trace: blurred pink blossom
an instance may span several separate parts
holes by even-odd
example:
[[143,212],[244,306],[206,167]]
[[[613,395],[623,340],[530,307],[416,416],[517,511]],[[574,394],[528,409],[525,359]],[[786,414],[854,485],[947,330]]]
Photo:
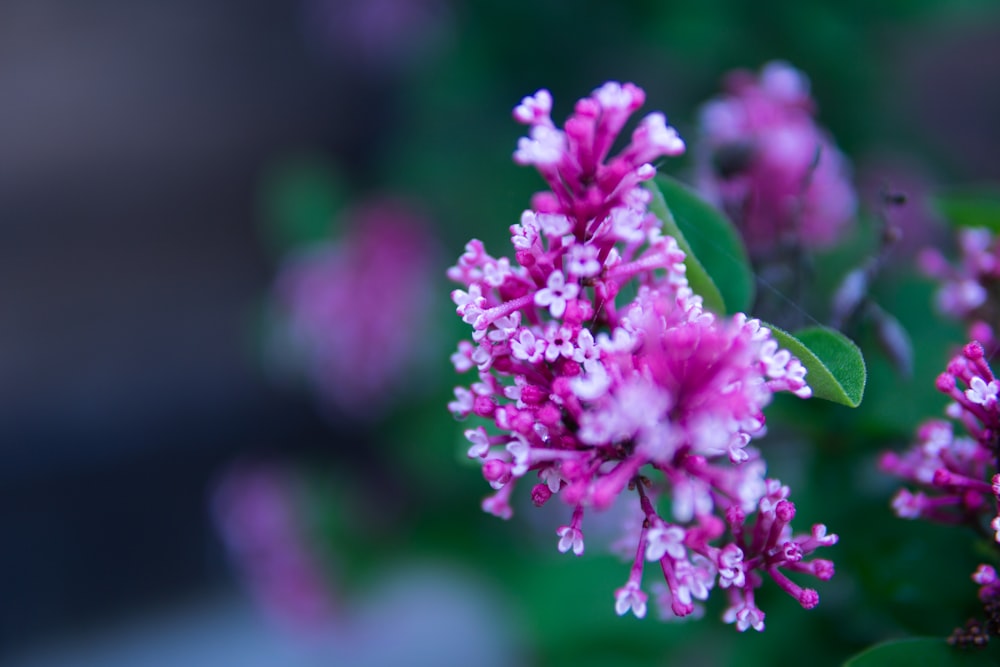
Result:
[[324,401],[355,418],[372,419],[384,413],[404,389],[420,387],[414,375],[421,365],[433,328],[429,320],[433,295],[433,273],[437,246],[425,221],[411,207],[393,199],[371,201],[345,216],[346,233],[338,240],[310,248],[287,259],[274,285],[278,309],[285,318],[287,340]]
[[301,505],[297,480],[290,471],[265,465],[242,464],[228,470],[214,491],[212,507],[217,529],[233,561],[260,607],[279,625],[297,633],[311,634],[323,631],[335,615],[336,605],[333,591],[322,564],[301,521]]
[[846,160],[827,133],[814,122],[815,104],[810,96],[808,78],[785,62],[770,62],[757,75],[740,69],[726,76],[723,95],[708,102],[701,110],[698,179],[701,191],[729,214],[741,231],[752,257],[765,258],[789,245],[820,249],[836,243],[848,228],[855,214],[856,200]]
[[960,255],[957,265],[950,263],[938,248],[933,246],[923,249],[918,256],[918,266],[924,274],[940,281],[940,285],[935,295],[935,306],[939,312],[964,323],[969,327],[969,337],[979,341],[986,348],[988,356],[992,356],[1000,347],[997,334],[1000,323],[1000,303],[997,296],[1000,285],[1000,240],[994,232],[985,228],[963,228],[958,231],[958,240]]

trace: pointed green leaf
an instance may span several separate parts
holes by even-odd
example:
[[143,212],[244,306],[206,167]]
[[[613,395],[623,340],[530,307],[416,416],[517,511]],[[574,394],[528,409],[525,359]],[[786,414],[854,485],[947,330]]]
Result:
[[820,326],[803,329],[792,335],[770,324],[765,323],[781,346],[790,351],[808,370],[807,381],[813,392],[813,396],[852,407],[856,407],[861,403],[867,378],[866,366],[860,350],[850,339],[835,330]]
[[1000,656],[994,643],[984,649],[961,649],[949,646],[945,640],[940,638],[918,638],[889,641],[872,647],[855,656],[844,663],[844,667],[984,667],[997,664]]
[[723,298],[727,313],[746,312],[751,308],[755,294],[754,276],[740,235],[728,218],[686,185],[668,176],[658,175],[655,181],[676,224],[695,256],[716,285]]
[[1000,232],[1000,189],[980,187],[958,189],[936,196],[933,200],[936,207],[941,213],[952,225],[960,227],[984,227],[996,232]]
[[702,297],[705,308],[718,313],[723,314],[727,312],[726,304],[720,291],[713,280],[699,260],[679,228],[667,204],[661,191],[655,182],[650,181],[645,184],[652,194],[652,199],[649,207],[651,212],[663,222],[663,229],[664,233],[675,238],[680,248],[686,255],[685,262],[687,280],[692,290]]

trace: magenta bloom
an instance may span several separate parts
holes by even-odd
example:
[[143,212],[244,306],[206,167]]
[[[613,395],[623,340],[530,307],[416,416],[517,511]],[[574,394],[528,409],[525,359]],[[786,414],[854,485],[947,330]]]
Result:
[[383,413],[412,378],[426,343],[427,312],[433,299],[433,266],[436,250],[424,221],[399,202],[386,200],[370,203],[347,216],[348,230],[340,240],[309,249],[285,262],[275,287],[278,304],[286,318],[289,341],[325,402],[355,417],[370,418]]
[[[954,433],[953,421],[929,420],[920,425],[912,448],[901,455],[891,452],[882,454],[880,468],[913,484],[918,490],[901,489],[893,499],[892,506],[898,517],[909,519],[921,518],[942,523],[969,525],[977,529],[992,531],[1000,544],[1000,477],[997,467],[1000,432],[1000,384],[984,359],[982,346],[974,341],[965,346],[961,354],[954,357],[937,380],[937,388],[953,400],[946,408],[946,415],[963,427],[965,436]],[[1000,597],[1000,586],[991,567],[983,564],[972,578],[981,585],[981,597]]]
[[1000,286],[1000,243],[994,233],[984,228],[964,228],[957,233],[961,257],[957,265],[951,265],[937,248],[925,248],[918,257],[918,263],[923,273],[942,282],[936,294],[935,302],[938,312],[965,322],[970,326],[970,337],[979,340],[991,354],[997,349],[996,327],[1000,322],[1000,305],[997,301],[997,291]]
[[840,240],[855,215],[856,197],[850,181],[848,163],[826,132],[816,125],[807,77],[784,62],[767,63],[758,76],[740,69],[726,77],[725,94],[708,102],[700,113],[699,182],[701,190],[727,212],[740,229],[752,257],[765,258],[785,247],[823,248]]
[[[802,364],[773,340],[768,329],[741,314],[724,320],[704,310],[685,279],[684,254],[647,207],[650,194],[639,185],[656,173],[650,161],[682,152],[684,144],[660,113],[644,117],[621,152],[609,158],[608,152],[628,118],[644,99],[642,91],[631,84],[608,83],[580,102],[561,130],[552,123],[550,93],[541,90],[515,108],[514,118],[531,127],[530,136],[521,140],[514,161],[536,166],[553,190],[534,195],[533,206],[510,231],[516,262],[488,255],[481,242],[473,239],[448,275],[463,286],[451,294],[459,316],[473,327],[472,341],[463,341],[451,359],[459,372],[476,371],[475,381],[457,389],[449,407],[458,419],[474,417],[482,423],[466,430],[470,458],[477,460],[495,493],[483,502],[483,509],[504,519],[512,516],[511,495],[521,479],[534,472],[531,500],[539,507],[555,496],[568,505],[569,522],[556,530],[560,552],[584,553],[583,514],[609,507],[622,495],[634,493],[642,515],[629,539],[634,560],[629,578],[615,594],[616,613],[645,616],[648,598],[641,585],[645,562],[659,562],[666,586],[654,600],[669,615],[688,616],[715,585],[727,590],[731,606],[725,618],[741,629],[765,627],[753,597],[765,574],[810,609],[819,597],[789,580],[785,573],[807,573],[827,580],[834,572],[829,560],[805,560],[816,548],[837,542],[820,524],[809,534],[794,534],[789,524],[795,512],[786,487],[765,477],[765,463],[749,441],[764,434],[763,410],[776,390],[811,396]],[[619,304],[620,292],[627,286],[634,297]]]

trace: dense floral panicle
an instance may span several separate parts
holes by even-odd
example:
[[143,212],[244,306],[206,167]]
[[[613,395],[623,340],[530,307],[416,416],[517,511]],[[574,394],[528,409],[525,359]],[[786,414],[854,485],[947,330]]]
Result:
[[942,282],[935,296],[935,304],[938,311],[957,320],[964,321],[970,328],[970,337],[979,340],[990,353],[999,349],[995,331],[1000,324],[1000,300],[998,296],[1000,285],[1000,242],[994,233],[985,228],[963,228],[957,233],[960,256],[957,265],[950,264],[936,247],[925,248],[918,256],[918,264],[925,274]]
[[827,133],[816,125],[807,77],[786,63],[773,62],[764,66],[758,76],[743,70],[730,73],[725,82],[725,94],[706,103],[700,114],[701,135],[698,152],[700,189],[729,213],[741,231],[752,256],[766,256],[777,247],[792,245],[817,248],[830,245],[840,239],[854,216],[857,198],[851,185],[847,161]]
[[345,217],[350,229],[337,241],[309,248],[287,260],[276,281],[275,295],[279,311],[284,316],[288,340],[295,353],[301,358],[323,400],[354,416],[369,418],[381,414],[391,403],[400,386],[404,386],[420,359],[421,342],[427,332],[420,329],[433,298],[432,268],[437,249],[429,233],[427,224],[403,203],[391,200],[378,200],[360,207]]
[[[920,488],[916,493],[904,488],[893,499],[892,506],[898,517],[909,519],[922,518],[938,522],[970,525],[978,529],[990,529],[1000,544],[1000,475],[997,467],[1000,454],[1000,385],[985,360],[982,346],[975,341],[968,344],[949,363],[936,382],[937,389],[952,399],[945,412],[952,421],[928,420],[919,427],[912,447],[901,455],[894,452],[884,453],[879,461],[882,470],[906,480]],[[992,568],[982,565],[974,577],[975,581],[995,592],[999,589]],[[959,422],[967,436],[955,435],[953,422]]]
[[[558,551],[580,555],[585,551],[584,513],[607,508],[629,490],[639,495],[639,511],[626,543],[633,563],[628,580],[615,594],[615,611],[645,616],[649,596],[641,588],[646,561],[659,562],[666,588],[653,597],[665,615],[688,616],[716,585],[729,595],[738,629],[763,629],[763,613],[755,606],[753,592],[767,576],[809,608],[816,603],[815,592],[795,585],[785,572],[830,578],[830,561],[804,560],[818,548],[837,541],[818,526],[808,535],[794,534],[789,524],[794,513],[786,487],[765,477],[766,465],[750,442],[765,432],[763,409],[776,391],[788,391],[804,398],[811,395],[802,364],[779,346],[767,328],[743,315],[723,319],[705,310],[686,280],[684,254],[647,207],[650,195],[638,185],[656,171],[645,161],[678,152],[684,146],[657,114],[646,117],[619,156],[607,157],[614,140],[644,96],[634,85],[611,83],[580,102],[562,130],[551,124],[552,98],[545,90],[523,100],[513,115],[532,127],[531,136],[521,141],[514,159],[537,167],[554,191],[535,196],[535,203],[510,230],[515,261],[489,255],[481,242],[472,240],[448,275],[461,286],[451,294],[458,315],[472,327],[472,340],[460,343],[452,359],[457,371],[475,375],[470,385],[457,388],[449,408],[458,419],[472,418],[487,423],[466,429],[469,458],[481,462],[483,477],[496,492],[482,503],[484,511],[509,519],[513,487],[528,476],[534,505],[543,505],[556,497],[571,508],[571,520],[556,530]],[[671,510],[662,516],[653,503],[660,496]],[[627,287],[630,301],[618,300]]]
[[576,436],[585,444],[598,447],[625,440],[634,443],[636,457],[660,464],[670,464],[680,449],[688,455],[710,457],[727,456],[734,464],[747,460],[746,445],[765,428],[763,412],[774,390],[790,390],[806,397],[811,393],[804,380],[804,368],[788,354],[785,365],[772,369],[765,352],[771,350],[769,332],[741,316],[725,322],[675,298],[644,286],[627,312],[621,327],[614,332],[634,337],[630,348],[605,353],[602,364],[573,383],[577,400],[565,407],[580,427]]

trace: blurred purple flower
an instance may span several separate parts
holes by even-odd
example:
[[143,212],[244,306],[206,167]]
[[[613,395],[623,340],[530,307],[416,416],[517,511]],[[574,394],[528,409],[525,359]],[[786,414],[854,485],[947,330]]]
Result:
[[307,249],[285,262],[275,285],[276,300],[287,325],[287,339],[324,400],[354,418],[371,419],[383,414],[405,388],[415,389],[413,374],[421,366],[431,326],[427,315],[434,300],[433,269],[437,247],[424,220],[401,202],[386,199],[371,202],[345,216],[348,230],[339,240]]
[[[258,659],[253,664],[421,665],[470,664],[497,666],[517,664],[523,643],[501,590],[453,563],[410,558],[381,569],[351,596],[339,596],[324,565],[324,555],[315,543],[306,524],[308,509],[300,477],[291,469],[275,465],[241,463],[229,468],[215,487],[211,500],[215,525],[233,563],[258,606],[279,631],[275,636],[256,627],[238,627],[239,634],[229,640],[241,647],[234,655],[241,656],[248,650]],[[198,648],[173,641],[181,655],[199,656]],[[215,664],[212,659],[195,661],[199,664]]]
[[725,94],[708,102],[701,110],[698,178],[701,191],[729,214],[741,232],[753,258],[767,258],[786,247],[822,248],[832,245],[842,237],[855,215],[856,195],[851,185],[847,161],[826,132],[814,123],[814,106],[806,76],[783,61],[766,64],[758,76],[743,70],[734,71],[725,78]]
[[952,265],[936,247],[925,248],[918,256],[918,264],[923,273],[942,282],[935,297],[937,311],[968,324],[970,337],[981,342],[991,357],[997,350],[996,326],[1000,325],[1000,301],[997,296],[1000,285],[1000,242],[994,233],[984,228],[963,228],[958,233],[960,256],[957,265]]
[[261,608],[278,624],[297,633],[312,634],[325,630],[335,615],[336,605],[330,582],[301,522],[301,510],[295,477],[288,471],[268,465],[236,465],[228,470],[213,492],[212,507],[217,529],[232,559]]

